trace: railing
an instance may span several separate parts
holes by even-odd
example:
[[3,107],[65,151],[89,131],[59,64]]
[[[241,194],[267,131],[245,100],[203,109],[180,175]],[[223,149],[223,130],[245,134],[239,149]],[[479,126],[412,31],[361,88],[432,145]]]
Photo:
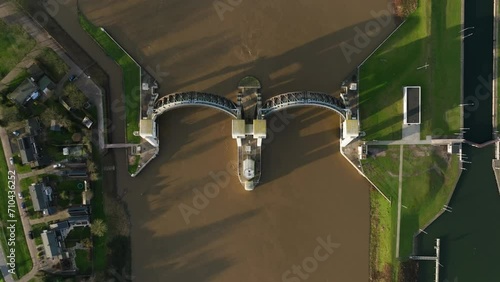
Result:
[[288,108],[299,106],[318,106],[335,111],[345,119],[348,111],[340,98],[337,98],[327,94],[318,92],[303,91],[299,92],[290,92],[277,95],[265,101],[259,112],[259,116],[263,118],[273,112]]
[[240,108],[236,106],[234,102],[224,97],[217,95],[209,93],[195,92],[181,92],[167,95],[159,99],[155,104],[153,112],[153,120],[158,116],[167,111],[172,109],[181,107],[186,106],[205,106],[217,109],[222,111],[236,118],[240,112]]

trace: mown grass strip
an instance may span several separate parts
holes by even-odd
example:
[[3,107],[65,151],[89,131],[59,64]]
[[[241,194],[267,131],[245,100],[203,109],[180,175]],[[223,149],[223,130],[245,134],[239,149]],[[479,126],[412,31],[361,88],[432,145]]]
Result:
[[[27,244],[19,212],[17,206],[14,209],[14,217],[9,217],[8,207],[9,195],[8,196],[9,187],[8,183],[9,179],[8,176],[11,175],[5,159],[5,155],[2,146],[0,146],[0,220],[3,226],[1,235],[0,236],[0,241],[6,257],[9,253],[8,249],[15,248],[16,268],[16,276],[21,277],[26,274],[31,270],[33,265]],[[7,226],[11,224],[8,220],[16,220],[15,225],[15,246],[9,246],[7,240],[11,233],[7,230]],[[14,199],[18,196],[14,192]]]
[[[421,137],[431,135],[438,137],[454,134],[460,127],[460,100],[461,62],[460,58],[461,40],[459,33],[461,22],[461,1],[419,1],[419,7],[393,35],[360,67],[360,114],[362,130],[366,132],[365,140],[399,140],[402,136],[403,104],[403,86],[421,86],[422,90],[421,110],[422,114]],[[427,64],[428,68],[420,68]]]

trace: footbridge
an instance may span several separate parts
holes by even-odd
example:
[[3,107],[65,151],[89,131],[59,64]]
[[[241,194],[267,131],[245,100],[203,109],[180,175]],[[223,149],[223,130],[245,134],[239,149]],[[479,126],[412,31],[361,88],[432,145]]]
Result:
[[[332,110],[341,116],[343,132],[341,144],[347,144],[359,136],[359,123],[355,118],[351,118],[350,109],[343,104],[343,99],[324,93],[308,91],[291,92],[280,94],[263,101],[260,94],[261,84],[255,77],[245,77],[239,83],[236,103],[229,99],[215,94],[200,92],[182,92],[169,94],[152,103],[148,111],[151,115],[141,120],[139,135],[155,147],[159,147],[158,128],[155,121],[159,116],[167,111],[183,107],[194,106],[208,107],[219,110],[229,115],[232,119],[232,138],[236,140],[238,148],[238,177],[246,190],[252,190],[259,182],[261,171],[261,152],[262,140],[266,138],[267,134],[266,118],[274,112],[300,106],[315,106]],[[116,143],[116,147],[123,146]]]
[[303,91],[298,92],[290,92],[277,95],[265,101],[263,106],[260,110],[259,115],[264,118],[272,113],[283,109],[301,106],[317,106],[332,110],[336,112],[345,120],[347,117],[347,110],[342,100],[331,95],[319,92]]
[[167,111],[182,107],[191,106],[205,106],[220,110],[228,114],[234,118],[237,118],[240,114],[240,108],[232,101],[224,97],[215,94],[190,91],[192,92],[182,92],[169,94],[161,98],[155,103],[153,111],[153,120],[160,115]]

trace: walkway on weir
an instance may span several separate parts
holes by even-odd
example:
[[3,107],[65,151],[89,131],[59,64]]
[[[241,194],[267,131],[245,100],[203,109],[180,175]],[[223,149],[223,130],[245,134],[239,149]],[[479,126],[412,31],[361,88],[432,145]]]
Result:
[[470,142],[463,139],[428,139],[424,140],[395,140],[378,141],[376,140],[372,141],[368,141],[367,140],[366,145],[447,145],[453,143],[457,143]]
[[[333,110],[345,119],[348,111],[343,103],[341,99],[325,93],[308,91],[298,91],[285,93],[274,96],[265,101],[258,114],[263,118],[273,112],[288,108],[300,106],[317,106]],[[185,106],[205,106],[218,109],[236,118],[240,113],[241,109],[232,101],[224,97],[215,94],[199,92],[180,92],[166,95],[156,101],[153,112],[153,120],[163,113],[169,110]]]

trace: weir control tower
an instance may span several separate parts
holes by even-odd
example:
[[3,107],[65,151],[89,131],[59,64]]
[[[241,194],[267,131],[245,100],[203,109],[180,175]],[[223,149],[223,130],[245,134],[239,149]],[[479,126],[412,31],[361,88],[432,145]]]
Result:
[[259,116],[258,114],[262,106],[261,95],[260,91],[261,87],[260,82],[254,77],[247,76],[241,80],[238,86],[237,106],[241,109],[240,113],[236,119],[232,120],[232,138],[237,140],[238,154],[238,176],[246,191],[253,190],[255,186],[259,183],[261,175],[261,151],[262,139],[266,139],[266,120]]

